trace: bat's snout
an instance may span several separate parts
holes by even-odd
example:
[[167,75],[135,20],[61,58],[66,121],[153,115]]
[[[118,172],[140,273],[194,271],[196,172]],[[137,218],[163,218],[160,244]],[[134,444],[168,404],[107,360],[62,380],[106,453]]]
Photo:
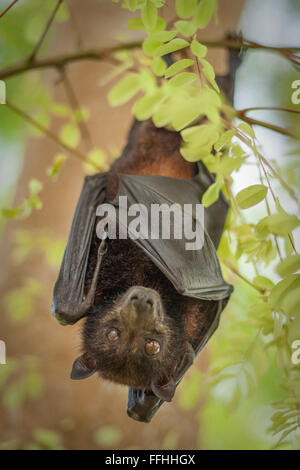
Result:
[[130,295],[129,301],[134,307],[137,313],[148,312],[154,311],[153,310],[154,306],[157,301],[155,294],[149,289],[147,289],[143,287],[137,287],[135,288],[134,288]]

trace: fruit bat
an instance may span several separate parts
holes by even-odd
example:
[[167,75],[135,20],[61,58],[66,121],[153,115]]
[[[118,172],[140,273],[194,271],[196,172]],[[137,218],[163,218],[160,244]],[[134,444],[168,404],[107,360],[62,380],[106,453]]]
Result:
[[[75,380],[86,378],[97,372],[102,378],[129,386],[127,409],[128,415],[135,420],[149,422],[163,403],[172,400],[177,386],[186,372],[218,326],[221,313],[229,299],[232,289],[223,279],[216,251],[223,231],[228,210],[228,205],[222,193],[213,205],[205,209],[204,220],[201,230],[203,235],[203,247],[197,250],[186,250],[186,238],[112,237],[107,233],[98,238],[97,228],[103,219],[100,209],[109,204],[115,208],[117,233],[124,232],[120,197],[127,197],[128,206],[142,204],[151,215],[151,205],[156,204],[176,205],[182,207],[186,204],[199,204],[204,193],[214,180],[202,162],[192,163],[184,161],[179,150],[182,143],[179,133],[163,128],[156,128],[150,120],[141,122],[135,121],[128,135],[128,141],[120,158],[114,162],[108,172],[86,177],[77,205],[60,271],[54,289],[52,312],[62,325],[71,325],[84,318],[82,337],[82,355],[75,360],[70,377]],[[169,222],[174,230],[173,219]]]
[[179,134],[166,129],[158,129],[149,121],[134,123],[124,152],[108,172],[86,177],[76,209],[67,245],[58,278],[55,285],[52,311],[61,324],[73,324],[85,316],[83,332],[83,353],[74,363],[71,375],[72,379],[81,379],[98,372],[103,378],[129,386],[127,414],[136,420],[149,421],[163,402],[172,400],[177,385],[218,325],[220,314],[226,304],[233,288],[223,280],[216,251],[226,218],[228,207],[223,195],[210,207],[205,210],[203,232],[203,248],[198,250],[186,250],[185,239],[140,238],[110,239],[109,236],[99,239],[96,232],[97,225],[101,219],[96,213],[103,204],[110,203],[116,208],[118,225],[122,216],[118,212],[120,196],[127,196],[128,206],[139,203],[150,210],[151,204],[197,204],[214,179],[202,163],[191,164],[183,160],[179,152],[181,143]]

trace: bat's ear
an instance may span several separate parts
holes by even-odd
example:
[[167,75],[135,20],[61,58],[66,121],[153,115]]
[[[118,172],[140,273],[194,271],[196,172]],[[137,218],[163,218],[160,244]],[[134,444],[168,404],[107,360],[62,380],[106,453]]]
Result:
[[90,353],[85,353],[79,357],[74,361],[71,373],[71,379],[75,380],[79,380],[84,379],[92,375],[96,372],[97,368],[97,366],[96,361],[88,354]]
[[151,388],[154,394],[160,399],[164,401],[171,402],[176,390],[176,384],[173,378],[171,377],[169,381],[163,384],[153,381],[151,385]]

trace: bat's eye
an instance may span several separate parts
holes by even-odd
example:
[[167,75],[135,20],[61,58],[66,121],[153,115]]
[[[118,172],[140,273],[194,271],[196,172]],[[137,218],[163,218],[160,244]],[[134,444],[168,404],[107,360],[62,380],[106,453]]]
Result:
[[145,348],[146,354],[150,356],[157,355],[160,351],[160,345],[158,341],[149,339],[150,340],[147,340],[145,344]]
[[114,328],[113,328],[108,332],[107,336],[108,340],[113,343],[114,342],[115,342],[119,339],[119,335],[120,335],[118,330]]

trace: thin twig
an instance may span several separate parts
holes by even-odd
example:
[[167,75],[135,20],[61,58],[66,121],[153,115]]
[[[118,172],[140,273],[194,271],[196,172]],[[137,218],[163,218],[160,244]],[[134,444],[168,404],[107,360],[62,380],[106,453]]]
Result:
[[[272,172],[273,174],[281,183],[289,193],[292,198],[294,199],[297,204],[298,208],[300,208],[300,204],[298,199],[292,188],[285,181],[279,174],[262,154],[255,148],[253,146],[250,140],[246,138],[236,129],[237,133],[236,132],[237,137],[245,143],[248,147],[252,149],[258,157],[260,161],[261,165],[266,177],[270,191],[272,195],[274,201],[276,204],[277,199],[273,191],[269,180],[268,175],[265,169],[264,164],[266,164]],[[290,233],[288,233],[288,237],[291,245],[295,253],[297,254],[297,251]]]
[[53,22],[57,12],[63,0],[58,0],[56,5],[49,19],[41,36],[39,40],[35,46],[28,60],[29,63],[34,62],[40,48],[47,34],[50,27]]
[[296,203],[300,211],[300,204],[298,199],[294,191],[290,186],[281,176],[277,171],[265,157],[259,152],[257,148],[253,146],[251,140],[242,134],[239,129],[234,126],[226,119],[222,119],[224,126],[228,129],[234,129],[237,137],[247,145],[259,158],[271,171],[274,177],[278,179],[282,185],[290,195],[291,197]]
[[265,292],[264,289],[261,288],[255,285],[241,274],[228,260],[222,260],[222,263],[233,273],[241,279],[250,286],[259,292],[263,294]]
[[[73,111],[73,112],[80,111],[81,107],[78,100],[71,83],[68,77],[66,70],[62,67],[61,72],[62,79],[65,89],[66,93]],[[87,145],[89,151],[93,146],[92,139],[86,124],[85,122],[80,120],[78,123],[78,126],[83,138],[83,139]]]
[[75,31],[77,38],[77,46],[79,50],[82,49],[83,43],[83,42],[80,31],[78,25],[77,20],[73,11],[72,5],[70,5],[70,2],[67,2],[70,14],[70,18],[72,25],[74,31]]
[[289,130],[277,125],[254,119],[246,116],[238,111],[237,112],[237,116],[242,120],[246,122],[251,125],[257,125],[274,131],[279,133],[296,139],[300,139],[300,134],[297,134]]
[[16,4],[18,0],[14,0],[0,15],[0,19]]
[[250,107],[239,110],[237,110],[237,114],[238,112],[239,116],[243,116],[249,112],[254,111],[266,110],[269,111],[279,111],[291,113],[300,114],[300,111],[298,110],[282,107],[274,107],[262,106],[259,106],[255,107]]
[[[60,146],[85,163],[87,163],[87,157],[75,148],[73,148],[66,144],[50,130],[44,127],[30,116],[22,110],[9,101],[6,101],[6,105],[13,111],[21,117],[43,133],[55,142]],[[99,171],[102,169],[96,165],[96,164],[92,162],[88,162],[88,163],[92,165]]]
[[[259,175],[260,181],[263,186],[263,182],[264,183],[262,174],[261,169],[262,165],[260,165],[260,161],[258,156],[256,154],[255,156],[257,160],[257,164]],[[274,234],[274,239],[278,255],[281,261],[283,259],[282,256],[279,246],[277,235]],[[272,215],[271,214],[270,206],[267,197],[266,197],[264,201],[265,201],[266,208],[268,216]],[[270,189],[271,189],[270,185],[269,184]],[[269,179],[268,182],[269,183]]]

